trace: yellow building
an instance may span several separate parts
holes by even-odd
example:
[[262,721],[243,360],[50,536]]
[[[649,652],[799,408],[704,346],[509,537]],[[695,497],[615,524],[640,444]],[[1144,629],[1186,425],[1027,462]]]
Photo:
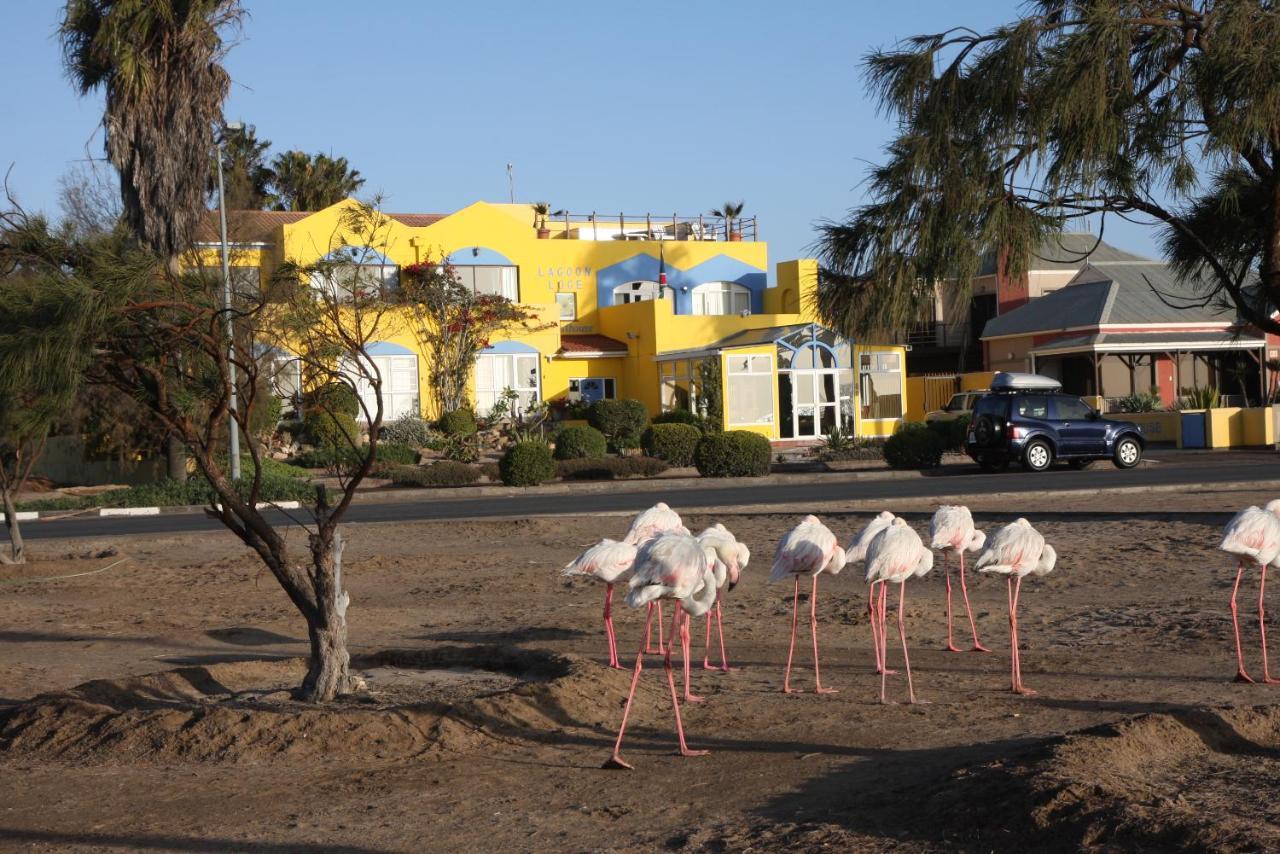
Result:
[[[630,398],[642,401],[653,415],[671,408],[705,409],[719,398],[724,428],[756,430],[774,440],[803,440],[824,436],[835,427],[862,436],[889,435],[906,412],[904,348],[845,341],[817,324],[811,310],[818,269],[813,260],[782,261],[770,282],[766,244],[757,238],[754,219],[728,234],[720,222],[701,218],[554,215],[540,230],[531,206],[478,202],[451,214],[388,214],[387,234],[380,235],[375,276],[393,284],[400,267],[446,258],[463,283],[478,291],[506,296],[537,314],[536,328],[494,342],[480,357],[474,375],[474,404],[483,415],[508,388],[517,393],[520,402]],[[330,254],[338,244],[345,201],[318,212],[232,212],[228,224],[234,277],[253,278],[287,260],[306,265]],[[424,365],[431,354],[418,352],[414,337],[405,331],[371,349],[384,380],[382,393],[387,420],[409,412],[435,418]],[[201,231],[199,248],[209,261],[218,245],[216,218]]]

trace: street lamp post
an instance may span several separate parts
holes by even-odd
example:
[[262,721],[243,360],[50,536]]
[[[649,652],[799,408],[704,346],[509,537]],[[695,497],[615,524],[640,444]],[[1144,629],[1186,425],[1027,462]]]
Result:
[[220,223],[221,260],[223,284],[223,303],[226,333],[228,341],[228,373],[230,385],[229,451],[231,480],[236,481],[241,478],[241,465],[239,441],[237,377],[235,362],[235,353],[228,241],[223,168],[223,141],[226,132],[239,131],[244,127],[241,123],[229,123],[216,135],[217,157],[217,175]]

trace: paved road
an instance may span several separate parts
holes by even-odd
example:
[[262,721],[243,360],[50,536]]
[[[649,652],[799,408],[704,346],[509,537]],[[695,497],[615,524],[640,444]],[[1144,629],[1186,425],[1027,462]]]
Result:
[[[638,511],[661,499],[679,507],[725,507],[959,495],[1050,490],[1085,490],[1112,487],[1162,486],[1208,482],[1238,483],[1280,479],[1280,458],[1273,454],[1174,456],[1156,465],[1122,472],[1102,463],[1087,471],[1056,470],[1035,475],[1014,469],[1002,474],[982,474],[974,467],[959,467],[933,477],[887,480],[852,480],[833,475],[831,483],[808,483],[789,485],[741,483],[687,487],[669,492],[624,491],[580,494],[495,496],[452,500],[439,499],[353,505],[347,515],[346,522],[386,522],[623,511]],[[221,524],[200,514],[168,514],[150,517],[80,518],[24,523],[23,533],[28,539],[171,533],[222,530]],[[286,522],[285,513],[271,513],[276,521]]]

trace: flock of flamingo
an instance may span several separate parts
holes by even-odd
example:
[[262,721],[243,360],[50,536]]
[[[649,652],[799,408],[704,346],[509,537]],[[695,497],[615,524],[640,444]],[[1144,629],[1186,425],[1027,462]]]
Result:
[[[950,555],[957,557],[960,587],[972,637],[972,652],[990,652],[980,641],[967,590],[965,553],[978,553],[973,569],[1007,577],[1012,693],[1035,694],[1022,683],[1017,616],[1022,580],[1029,575],[1045,576],[1055,568],[1057,553],[1024,517],[986,537],[965,506],[940,506],[930,521],[927,544],[903,519],[885,511],[874,518],[843,548],[834,533],[816,517],[808,514],[780,540],[774,555],[770,583],[793,580],[791,635],[781,691],[793,694],[790,680],[799,615],[801,578],[810,578],[809,617],[816,694],[836,693],[821,682],[816,605],[819,575],[838,575],[846,565],[862,563],[869,588],[868,607],[876,672],[881,676],[880,702],[887,703],[887,677],[896,673],[887,664],[888,585],[898,586],[897,624],[910,703],[917,703],[912,681],[904,616],[906,581],[932,571],[935,549],[942,554],[946,573],[947,651],[962,652],[954,643]],[[620,752],[645,655],[653,652],[651,637],[656,615],[658,643],[672,700],[680,755],[704,755],[686,746],[672,662],[673,646],[678,635],[683,657],[683,699],[689,703],[703,700],[690,691],[690,618],[706,616],[705,669],[728,672],[720,599],[735,587],[750,559],[750,550],[720,523],[693,536],[670,506],[662,502],[637,515],[621,541],[607,539],[590,548],[562,570],[565,575],[586,576],[605,583],[604,623],[611,667],[620,668],[612,616],[613,586],[627,581],[626,604],[647,610],[645,625],[613,753],[605,766],[630,769]],[[1246,672],[1238,620],[1237,595],[1247,562],[1257,563],[1261,574],[1258,609],[1262,649],[1262,682],[1278,683],[1269,673],[1266,643],[1264,598],[1267,568],[1280,565],[1280,499],[1261,507],[1250,507],[1233,516],[1218,547],[1233,558],[1237,571],[1230,602],[1237,657],[1236,681],[1255,682]],[[711,665],[713,611],[721,664]],[[664,634],[663,600],[673,600],[673,618]]]

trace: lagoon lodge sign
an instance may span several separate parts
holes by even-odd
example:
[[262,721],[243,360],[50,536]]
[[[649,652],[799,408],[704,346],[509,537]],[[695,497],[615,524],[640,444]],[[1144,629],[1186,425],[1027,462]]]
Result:
[[580,291],[584,288],[585,282],[593,273],[593,268],[589,266],[578,266],[570,265],[566,266],[546,267],[539,265],[537,269],[537,275],[540,280],[545,282],[548,289],[553,291],[562,292]]

